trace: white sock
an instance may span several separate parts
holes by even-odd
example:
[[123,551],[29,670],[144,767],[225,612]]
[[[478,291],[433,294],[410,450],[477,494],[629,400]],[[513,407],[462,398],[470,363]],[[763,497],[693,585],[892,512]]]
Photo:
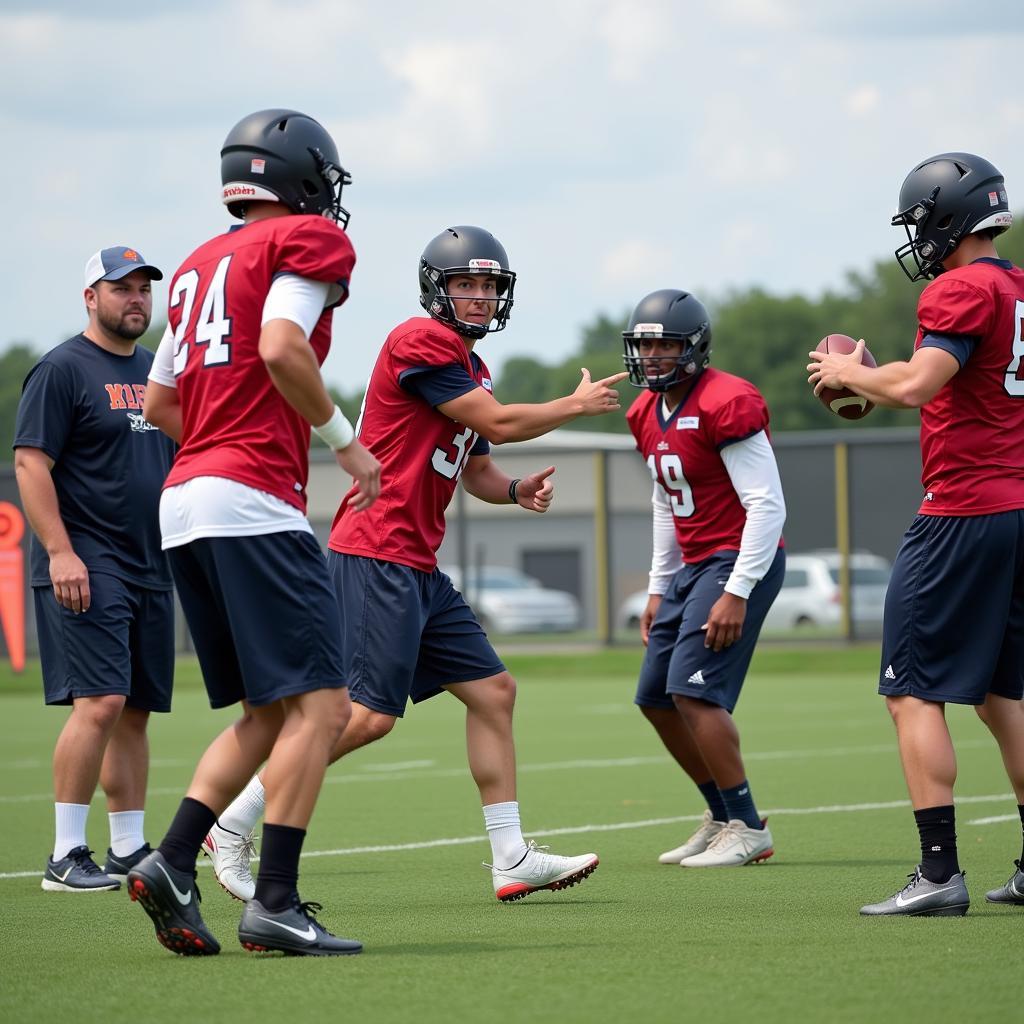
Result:
[[246,787],[218,819],[218,824],[223,828],[243,836],[247,835],[252,830],[264,812],[265,804],[264,788],[258,775],[254,775]]
[[108,813],[111,841],[111,849],[114,855],[120,857],[128,856],[141,848],[145,842],[143,828],[144,810],[130,810],[132,811],[114,812]]
[[86,823],[89,811],[89,804],[83,805],[57,802],[55,806],[55,841],[52,860],[58,861],[66,857],[71,850],[77,847],[86,845]]
[[493,863],[500,868],[506,868],[517,864],[527,852],[527,846],[521,831],[519,806],[516,800],[483,806],[483,810],[488,838],[491,844]]

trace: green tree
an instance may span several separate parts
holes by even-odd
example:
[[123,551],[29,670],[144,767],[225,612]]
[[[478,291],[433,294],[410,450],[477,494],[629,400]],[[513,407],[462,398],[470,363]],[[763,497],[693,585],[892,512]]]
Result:
[[24,379],[39,357],[27,344],[16,343],[0,354],[0,462],[8,463],[13,461],[13,453],[12,446],[17,409]]

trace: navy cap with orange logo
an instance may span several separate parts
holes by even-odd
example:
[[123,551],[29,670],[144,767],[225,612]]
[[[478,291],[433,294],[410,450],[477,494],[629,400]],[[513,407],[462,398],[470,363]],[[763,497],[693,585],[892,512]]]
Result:
[[92,287],[101,280],[112,281],[118,280],[137,270],[142,270],[147,272],[151,280],[162,280],[163,273],[156,267],[147,263],[139,252],[131,247],[115,246],[100,250],[88,259],[85,269],[85,287]]

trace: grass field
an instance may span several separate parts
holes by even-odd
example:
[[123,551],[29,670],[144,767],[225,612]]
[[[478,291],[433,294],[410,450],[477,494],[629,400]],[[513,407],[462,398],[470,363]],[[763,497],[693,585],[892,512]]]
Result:
[[[460,704],[444,696],[413,709],[390,737],[331,768],[307,841],[301,883],[304,897],[322,902],[324,924],[367,945],[361,957],[323,960],[259,957],[244,952],[234,939],[240,908],[217,887],[208,868],[200,867],[204,917],[225,948],[220,957],[186,961],[157,946],[148,917],[121,893],[84,896],[42,893],[38,885],[53,830],[48,756],[64,715],[43,707],[37,673],[0,678],[3,745],[0,796],[4,841],[0,850],[0,1021],[206,1021],[535,1022],[727,1020],[775,1021],[1020,1021],[1022,910],[986,905],[983,891],[1005,881],[1020,850],[1020,826],[996,748],[968,708],[949,709],[960,754],[958,830],[973,906],[963,919],[861,919],[857,907],[897,890],[916,861],[916,834],[906,802],[891,726],[874,688],[876,653],[868,649],[767,649],[758,654],[737,715],[756,799],[770,817],[778,855],[762,867],[704,872],[659,866],[657,854],[688,836],[702,809],[697,794],[673,766],[631,702],[638,652],[508,656],[520,684],[517,717],[521,804],[526,833],[562,853],[599,852],[602,866],[584,885],[506,905],[495,902],[483,860],[490,859],[475,791],[465,767]],[[193,662],[180,663],[174,713],[153,721],[148,836],[156,843],[176,806],[200,750],[231,715],[209,711]],[[108,845],[105,810],[98,800],[89,823],[90,842],[101,855]]]

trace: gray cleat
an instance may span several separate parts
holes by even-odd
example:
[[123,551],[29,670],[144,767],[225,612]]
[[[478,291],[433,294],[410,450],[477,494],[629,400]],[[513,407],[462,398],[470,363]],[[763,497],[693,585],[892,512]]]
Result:
[[1024,859],[1013,862],[1016,870],[1007,882],[1002,886],[986,893],[986,900],[991,903],[1024,906]]
[[282,951],[287,955],[332,956],[359,954],[364,949],[360,942],[334,936],[316,920],[315,914],[322,909],[320,904],[312,902],[300,902],[296,894],[291,906],[282,911],[267,911],[255,897],[245,904],[238,932],[240,942],[245,949],[255,952]]
[[970,903],[963,873],[955,874],[945,883],[933,883],[923,876],[919,865],[908,877],[909,881],[901,890],[885,901],[864,906],[859,910],[862,916],[962,916],[967,913]]
[[92,851],[83,845],[73,849],[63,858],[55,862],[52,858],[48,858],[41,886],[44,891],[75,892],[89,892],[112,891],[120,889],[120,881],[104,872],[91,858]]

